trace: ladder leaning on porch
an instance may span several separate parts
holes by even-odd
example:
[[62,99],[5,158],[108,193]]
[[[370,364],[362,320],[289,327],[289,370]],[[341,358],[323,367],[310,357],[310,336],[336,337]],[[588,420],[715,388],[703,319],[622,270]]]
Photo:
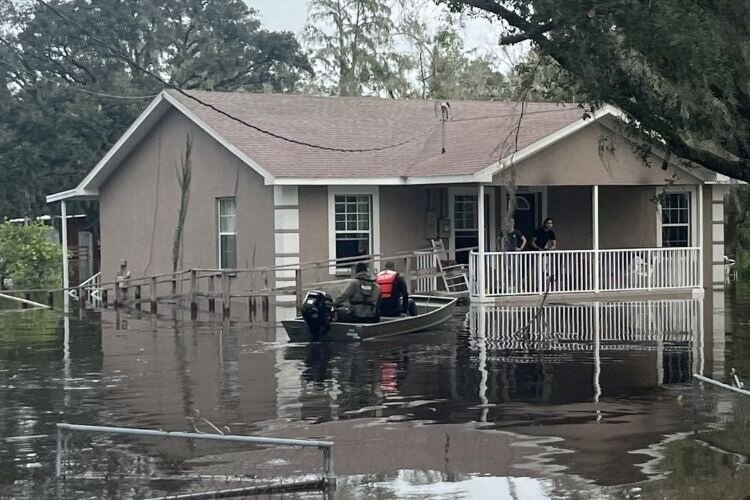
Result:
[[443,259],[447,260],[448,254],[441,239],[431,239],[435,264],[439,274],[442,278],[445,289],[448,293],[455,294],[464,294],[469,292],[469,283],[467,275],[468,270],[466,265],[462,264],[443,265]]

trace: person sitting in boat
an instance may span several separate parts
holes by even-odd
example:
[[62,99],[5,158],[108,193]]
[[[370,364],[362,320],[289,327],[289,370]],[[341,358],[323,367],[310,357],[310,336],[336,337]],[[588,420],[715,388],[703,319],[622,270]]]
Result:
[[383,316],[395,317],[403,315],[408,315],[412,316],[416,315],[416,306],[413,300],[409,299],[408,288],[405,280],[399,273],[395,271],[395,264],[391,261],[385,262],[385,269],[376,275],[376,283],[381,287],[381,296],[380,311]]
[[334,302],[337,313],[337,320],[341,322],[358,323],[377,323],[380,319],[380,306],[381,292],[380,288],[373,278],[368,270],[367,263],[360,262],[355,265],[355,277],[348,281],[344,289]]

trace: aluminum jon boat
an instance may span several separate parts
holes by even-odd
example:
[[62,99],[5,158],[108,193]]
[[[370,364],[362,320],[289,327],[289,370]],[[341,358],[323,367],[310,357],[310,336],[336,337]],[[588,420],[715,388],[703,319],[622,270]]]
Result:
[[[351,342],[372,340],[425,330],[441,324],[448,320],[452,315],[458,298],[441,296],[412,295],[409,297],[415,301],[417,309],[417,315],[408,317],[381,317],[380,322],[367,324],[338,322],[331,323],[331,328],[329,332],[320,336],[316,341],[325,342]],[[314,342],[307,323],[299,316],[297,319],[281,321],[291,342]]]

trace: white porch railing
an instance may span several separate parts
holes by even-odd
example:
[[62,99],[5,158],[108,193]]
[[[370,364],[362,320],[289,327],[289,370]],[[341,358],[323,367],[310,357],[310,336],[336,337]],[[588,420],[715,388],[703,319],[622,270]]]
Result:
[[[631,291],[688,288],[700,286],[700,269],[699,248],[684,248],[621,249],[617,250],[584,250],[532,252],[489,252],[484,254],[484,297],[543,294],[547,289],[551,293],[573,293],[607,291]],[[470,257],[470,274],[471,292],[474,297],[479,295],[477,266],[479,262],[479,254],[473,251]]]

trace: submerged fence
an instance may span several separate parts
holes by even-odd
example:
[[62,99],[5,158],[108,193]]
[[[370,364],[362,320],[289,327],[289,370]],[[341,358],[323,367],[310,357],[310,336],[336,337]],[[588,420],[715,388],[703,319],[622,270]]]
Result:
[[750,391],[721,382],[698,374],[694,374],[694,388],[690,403],[693,411],[696,437],[708,444],[724,451],[741,455],[745,457],[750,456]]
[[[67,424],[57,424],[56,477],[66,485],[92,493],[105,486],[108,491],[135,492],[138,497],[163,498],[222,498],[318,489],[333,491],[336,482],[333,454],[334,443],[330,441],[276,438],[210,433],[169,432],[160,430]],[[289,449],[305,449],[322,452],[322,473],[299,473],[301,464],[277,470],[268,464],[291,462],[280,458],[285,450],[289,453]],[[275,459],[252,460],[259,453],[257,446],[272,448]],[[89,435],[90,439],[71,445],[71,437]],[[110,436],[120,436],[130,442],[113,443]],[[301,456],[311,465],[312,455]]]

